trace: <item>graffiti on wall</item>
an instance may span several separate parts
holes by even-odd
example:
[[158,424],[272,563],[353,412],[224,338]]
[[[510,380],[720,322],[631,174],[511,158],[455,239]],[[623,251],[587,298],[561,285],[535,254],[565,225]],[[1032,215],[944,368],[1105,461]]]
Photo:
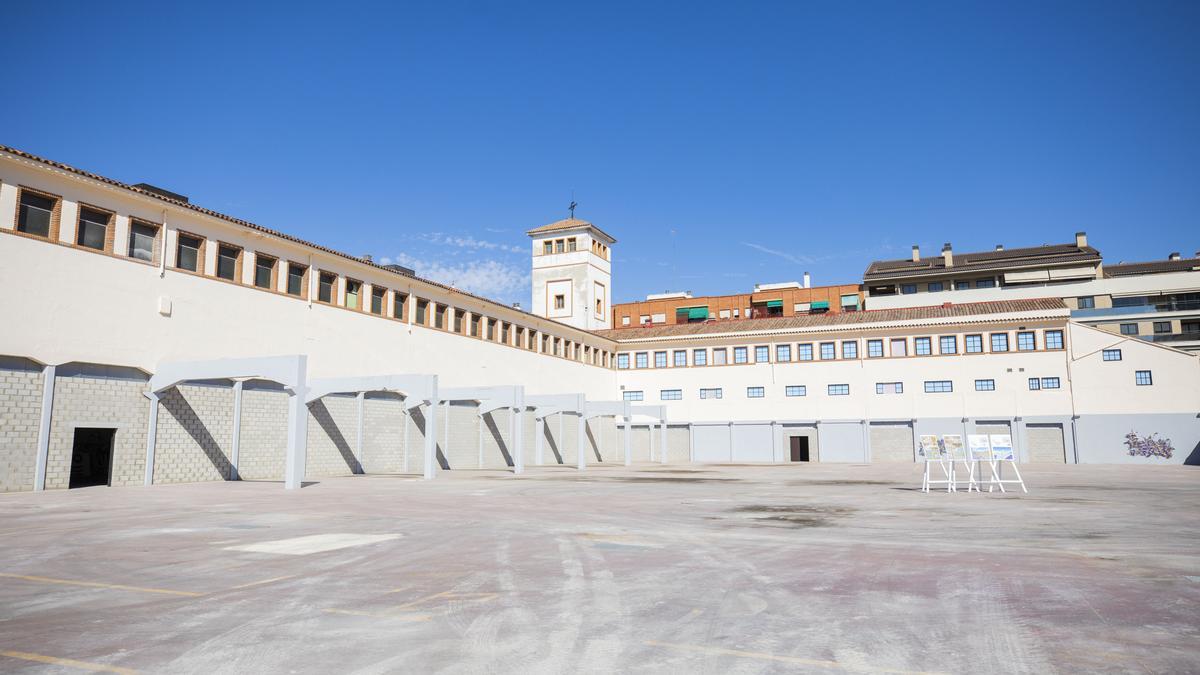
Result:
[[1155,433],[1140,437],[1132,431],[1125,435],[1125,443],[1131,456],[1151,458],[1156,457],[1167,459],[1172,457],[1174,449],[1169,438],[1157,438]]

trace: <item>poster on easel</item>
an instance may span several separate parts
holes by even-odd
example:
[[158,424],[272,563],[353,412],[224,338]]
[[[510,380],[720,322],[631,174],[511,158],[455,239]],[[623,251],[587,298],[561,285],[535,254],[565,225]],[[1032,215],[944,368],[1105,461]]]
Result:
[[920,435],[920,451],[922,456],[927,460],[939,460],[944,458],[945,454],[940,444],[936,435]]
[[962,460],[967,458],[967,456],[963,442],[962,436],[957,434],[943,435],[942,440],[944,451],[949,458],[953,460]]
[[991,448],[991,459],[999,461],[1016,461],[1013,450],[1011,436],[1007,434],[994,434],[989,436]]
[[971,460],[990,461],[992,457],[992,454],[989,436],[985,434],[968,434],[968,446]]

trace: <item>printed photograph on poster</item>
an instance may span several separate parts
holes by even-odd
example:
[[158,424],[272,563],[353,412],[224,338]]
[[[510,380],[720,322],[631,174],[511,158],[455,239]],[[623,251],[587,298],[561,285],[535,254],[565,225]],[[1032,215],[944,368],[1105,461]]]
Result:
[[967,456],[963,442],[962,436],[957,434],[943,435],[942,440],[944,451],[951,459],[966,459]]
[[995,460],[1014,461],[1014,455],[1012,445],[1011,436],[1007,434],[996,434],[989,437],[992,450],[992,458]]
[[920,452],[925,458],[930,460],[943,458],[945,454],[936,435],[920,435]]
[[988,435],[980,434],[970,434],[968,437],[968,442],[970,457],[975,460],[990,461],[991,457],[991,449]]

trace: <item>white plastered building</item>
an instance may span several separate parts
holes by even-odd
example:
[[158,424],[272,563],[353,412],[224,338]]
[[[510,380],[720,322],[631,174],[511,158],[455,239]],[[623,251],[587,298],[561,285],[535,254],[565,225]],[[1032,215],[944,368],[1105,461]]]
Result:
[[[0,148],[0,448],[0,491],[234,479],[305,480],[348,473],[434,473],[440,469],[515,469],[521,451],[526,465],[657,461],[914,461],[920,434],[1008,430],[1024,462],[1193,462],[1200,435],[1200,365],[1191,354],[1075,324],[1061,299],[1034,299],[647,328],[612,329],[611,235],[576,219],[531,230],[534,302],[530,313],[192,204],[184,197],[149,186],[127,184],[10,148]],[[1127,435],[1170,437],[1175,449],[1170,459],[1127,454]],[[209,364],[159,390],[154,378],[177,364]],[[296,393],[321,381],[360,382],[310,400]],[[294,356],[303,367],[296,377],[271,375],[270,359]],[[640,407],[632,416],[594,413],[615,401]],[[477,391],[519,391],[498,405]],[[388,382],[436,382],[433,388]]]

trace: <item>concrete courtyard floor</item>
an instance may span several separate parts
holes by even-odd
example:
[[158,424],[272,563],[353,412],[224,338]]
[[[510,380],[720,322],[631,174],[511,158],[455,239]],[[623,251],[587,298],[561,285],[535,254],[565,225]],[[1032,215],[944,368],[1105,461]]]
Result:
[[912,465],[647,466],[531,469],[521,478],[502,472],[444,472],[432,483],[395,475],[323,479],[297,492],[269,482],[214,483],[0,495],[0,672],[73,672],[77,667],[156,672],[252,673],[415,672],[612,672],[747,673],[770,672],[1197,672],[1200,666],[1200,469],[1191,467],[1113,466],[1026,467],[1029,495],[920,493],[920,468]]

